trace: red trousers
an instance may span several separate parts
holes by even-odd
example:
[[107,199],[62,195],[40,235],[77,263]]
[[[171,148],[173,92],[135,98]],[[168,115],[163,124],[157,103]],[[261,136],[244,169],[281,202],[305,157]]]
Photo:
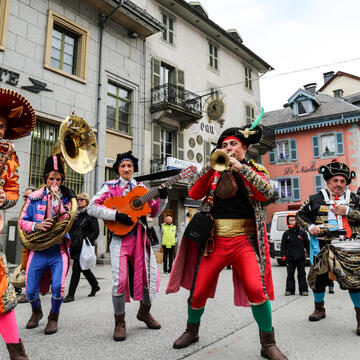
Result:
[[255,304],[265,302],[268,298],[261,277],[259,268],[255,252],[251,245],[247,235],[240,235],[232,238],[226,237],[215,237],[215,251],[202,258],[197,276],[193,293],[191,307],[195,309],[199,309],[204,307],[212,289],[213,285],[219,274],[226,266],[231,265],[241,279],[245,291],[250,303]]

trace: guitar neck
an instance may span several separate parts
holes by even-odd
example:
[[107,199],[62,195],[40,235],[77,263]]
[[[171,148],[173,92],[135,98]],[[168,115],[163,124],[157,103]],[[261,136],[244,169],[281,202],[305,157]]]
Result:
[[[142,204],[143,204],[154,198],[159,195],[159,191],[158,188],[153,188],[155,189],[150,190],[147,194],[139,198],[138,200],[140,200]],[[181,173],[171,178],[164,183],[164,187],[168,187],[175,183],[179,181],[182,177]]]

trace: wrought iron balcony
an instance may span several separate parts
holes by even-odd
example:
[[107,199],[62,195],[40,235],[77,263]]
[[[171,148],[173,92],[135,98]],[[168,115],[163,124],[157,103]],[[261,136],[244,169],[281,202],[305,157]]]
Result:
[[166,116],[179,121],[181,125],[181,128],[187,128],[195,122],[198,122],[202,117],[202,100],[198,95],[187,90],[182,87],[169,83],[152,88],[151,91],[151,107],[150,111],[153,113],[159,111],[166,110]]

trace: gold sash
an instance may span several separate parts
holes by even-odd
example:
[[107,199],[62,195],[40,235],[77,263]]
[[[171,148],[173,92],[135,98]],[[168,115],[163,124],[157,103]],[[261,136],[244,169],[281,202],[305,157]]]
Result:
[[214,219],[214,236],[230,237],[234,237],[240,235],[248,235],[256,233],[256,229],[255,220],[251,219]]

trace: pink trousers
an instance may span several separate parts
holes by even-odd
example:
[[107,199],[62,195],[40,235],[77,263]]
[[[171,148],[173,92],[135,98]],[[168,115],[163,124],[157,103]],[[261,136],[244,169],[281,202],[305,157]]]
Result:
[[13,343],[19,343],[19,339],[18,330],[15,313],[13,309],[11,312],[4,314],[0,315],[0,333],[4,340],[6,344]]

